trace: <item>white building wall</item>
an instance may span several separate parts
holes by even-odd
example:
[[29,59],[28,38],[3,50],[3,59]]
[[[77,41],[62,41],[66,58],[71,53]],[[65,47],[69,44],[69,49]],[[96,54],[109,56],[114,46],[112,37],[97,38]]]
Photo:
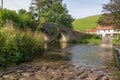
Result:
[[114,30],[97,30],[97,35],[102,35],[100,36],[105,37],[105,35],[108,35],[113,36],[114,32],[115,33],[117,32]]

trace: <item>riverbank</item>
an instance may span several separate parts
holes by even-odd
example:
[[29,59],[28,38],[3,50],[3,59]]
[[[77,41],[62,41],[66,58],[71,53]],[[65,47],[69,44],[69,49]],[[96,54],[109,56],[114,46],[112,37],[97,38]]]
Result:
[[77,67],[69,63],[64,61],[54,62],[43,62],[45,61],[40,62],[32,61],[34,62],[25,63],[15,66],[8,67],[1,69],[0,70],[0,80],[117,80],[117,76],[116,75],[112,73],[113,69],[110,69],[106,66],[91,66],[85,65],[87,66],[81,66]]

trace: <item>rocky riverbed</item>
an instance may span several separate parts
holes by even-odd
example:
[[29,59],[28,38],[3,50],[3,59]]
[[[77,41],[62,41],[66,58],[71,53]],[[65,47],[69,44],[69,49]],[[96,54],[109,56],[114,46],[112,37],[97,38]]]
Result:
[[0,80],[117,80],[118,77],[113,72],[112,73],[113,69],[109,69],[109,67],[103,66],[87,66],[89,65],[84,66],[80,65],[82,66],[77,67],[69,63],[64,61],[60,61],[54,62],[55,61],[49,62],[43,61],[39,62],[33,61],[34,62],[25,63],[15,66],[14,66],[3,68],[0,69]]

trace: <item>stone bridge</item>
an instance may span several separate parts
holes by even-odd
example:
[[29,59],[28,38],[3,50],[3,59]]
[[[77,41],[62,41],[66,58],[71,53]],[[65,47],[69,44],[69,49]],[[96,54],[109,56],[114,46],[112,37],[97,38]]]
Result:
[[75,38],[74,34],[71,28],[66,27],[62,25],[47,23],[42,23],[44,24],[40,24],[42,25],[41,28],[42,34],[43,32],[45,42],[70,42],[74,40]]

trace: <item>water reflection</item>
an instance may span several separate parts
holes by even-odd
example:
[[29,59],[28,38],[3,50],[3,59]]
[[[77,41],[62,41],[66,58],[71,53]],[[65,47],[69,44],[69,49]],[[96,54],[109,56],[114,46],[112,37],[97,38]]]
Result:
[[62,43],[53,43],[55,44],[48,43],[44,43],[44,49],[47,50],[56,50],[63,49],[67,48],[72,45],[72,44],[64,42]]
[[78,66],[82,64],[84,65],[88,64],[86,65],[102,65],[111,66],[115,66],[115,63],[113,53],[111,46],[111,45],[106,44],[108,45],[103,44],[99,46],[99,45],[84,44],[80,44],[82,45],[73,46],[75,47],[70,48],[70,52],[72,53],[71,62],[76,65]]
[[87,65],[85,64],[90,65],[102,65],[111,66],[115,66],[114,56],[113,55],[112,44],[103,44],[99,45],[85,44],[81,44],[75,45],[67,43],[59,43],[51,44],[45,43],[44,46],[46,50],[51,51],[67,50],[68,52],[72,53],[71,56],[71,62],[76,65],[78,65],[78,66],[82,64],[83,65]]
[[64,43],[60,43],[60,48],[62,49],[66,48],[70,46],[70,44],[63,42]]
[[112,48],[113,46],[113,44],[108,44],[102,43],[101,42],[100,47],[107,48]]

